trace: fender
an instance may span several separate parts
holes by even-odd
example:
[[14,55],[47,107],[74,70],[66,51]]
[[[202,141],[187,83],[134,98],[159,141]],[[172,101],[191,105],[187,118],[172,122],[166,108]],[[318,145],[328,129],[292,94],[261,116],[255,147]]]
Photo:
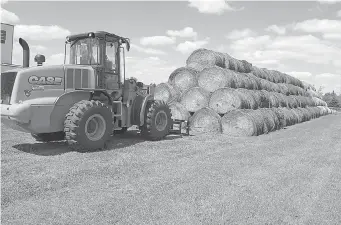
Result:
[[140,125],[141,127],[144,123],[145,115],[146,106],[148,101],[153,101],[154,99],[155,98],[151,95],[147,95],[144,99],[142,103],[142,105],[140,113]]
[[92,95],[90,91],[81,90],[78,90],[74,91],[68,92],[57,98],[54,104],[54,107],[50,115],[51,127],[55,131],[62,131],[64,128],[64,122],[66,114],[68,113],[70,108],[77,102],[81,101],[82,100],[90,100]]

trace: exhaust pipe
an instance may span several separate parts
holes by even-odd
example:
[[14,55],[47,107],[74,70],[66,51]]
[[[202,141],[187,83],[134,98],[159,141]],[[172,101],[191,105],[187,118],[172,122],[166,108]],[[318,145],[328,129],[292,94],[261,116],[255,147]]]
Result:
[[30,50],[28,45],[26,41],[24,39],[20,38],[19,37],[19,42],[23,49],[23,68],[25,68],[29,67],[30,54]]

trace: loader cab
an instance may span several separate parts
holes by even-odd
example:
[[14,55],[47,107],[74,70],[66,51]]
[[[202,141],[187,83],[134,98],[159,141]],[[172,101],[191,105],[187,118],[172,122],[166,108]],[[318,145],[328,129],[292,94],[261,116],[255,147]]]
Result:
[[[127,49],[129,52],[130,44],[129,39],[118,36],[104,31],[94,32],[72,35],[67,37],[65,49],[69,48],[70,54],[69,63],[75,65],[89,65],[94,68],[97,78],[97,83],[96,88],[111,90],[116,90],[121,88],[121,86],[125,79],[125,60],[123,44],[126,44]],[[121,69],[121,61],[123,61],[123,65]]]

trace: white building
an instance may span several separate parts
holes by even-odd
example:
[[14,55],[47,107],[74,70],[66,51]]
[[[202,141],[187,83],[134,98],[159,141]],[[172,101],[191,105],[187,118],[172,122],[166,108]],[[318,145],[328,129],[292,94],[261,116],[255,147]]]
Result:
[[4,72],[11,69],[18,67],[22,67],[22,65],[15,65],[12,63],[13,43],[14,37],[13,39],[14,33],[14,25],[9,24],[1,23],[1,72]]

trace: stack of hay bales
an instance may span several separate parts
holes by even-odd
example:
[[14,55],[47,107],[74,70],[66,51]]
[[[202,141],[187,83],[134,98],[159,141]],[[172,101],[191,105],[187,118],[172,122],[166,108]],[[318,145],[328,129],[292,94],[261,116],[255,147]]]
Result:
[[186,66],[176,69],[169,77],[168,82],[159,84],[156,88],[154,98],[166,102],[170,105],[174,119],[188,120],[192,131],[203,133],[208,132],[224,133],[234,136],[255,136],[266,133],[332,113],[325,102],[319,98],[314,87],[287,74],[264,68],[259,68],[244,60],[238,60],[225,53],[221,53],[206,49],[197,49],[187,59]]

